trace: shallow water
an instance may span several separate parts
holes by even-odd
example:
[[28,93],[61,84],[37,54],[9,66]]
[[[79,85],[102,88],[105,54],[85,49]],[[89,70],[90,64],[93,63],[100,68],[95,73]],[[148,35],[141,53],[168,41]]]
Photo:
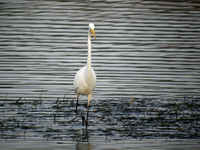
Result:
[[50,101],[42,100],[37,100],[19,99],[16,101],[11,100],[0,104],[0,137],[1,141],[12,140],[35,141],[74,141],[78,142],[99,141],[105,142],[116,141],[120,141],[134,139],[199,139],[200,135],[200,97],[188,97],[183,99],[179,98],[175,99],[157,99],[153,98],[127,99],[123,99],[120,103],[117,99],[101,100],[101,103],[97,101],[93,101],[89,114],[89,126],[87,130],[83,125],[82,127],[82,116],[86,116],[86,103],[81,102],[78,108],[78,114],[75,113],[75,105],[74,100],[71,100],[66,97],[64,98]]
[[[125,1],[118,0],[114,1],[107,0],[103,1],[96,0],[92,1],[38,0],[34,1],[26,0],[0,1],[0,124],[0,141],[12,140],[38,141],[38,140],[87,142],[89,140],[103,142],[136,139],[156,139],[160,138],[169,139],[195,139],[200,137],[199,131],[200,121],[200,100],[200,51],[200,28],[200,1],[186,1],[182,2],[174,1],[145,1],[139,0],[133,1],[129,0]],[[76,116],[74,112],[74,91],[72,83],[74,75],[78,69],[86,63],[87,55],[87,38],[88,22],[95,22],[97,39],[93,41],[93,63],[97,76],[97,86],[94,93],[90,115],[90,125],[87,133],[81,123],[81,117],[85,111],[86,97],[81,97],[80,113]]]

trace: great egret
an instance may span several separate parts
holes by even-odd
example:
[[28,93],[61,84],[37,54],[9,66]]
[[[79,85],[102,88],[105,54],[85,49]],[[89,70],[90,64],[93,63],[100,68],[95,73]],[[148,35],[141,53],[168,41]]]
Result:
[[90,102],[92,97],[92,92],[96,85],[96,75],[92,67],[91,58],[91,39],[93,36],[96,40],[95,27],[93,23],[91,23],[89,24],[88,39],[88,53],[87,64],[78,71],[75,76],[74,81],[74,85],[77,98],[76,107],[76,112],[77,114],[77,109],[79,97],[81,95],[86,95],[88,96],[87,113],[87,119],[83,121],[85,121],[86,127],[88,126],[88,118]]

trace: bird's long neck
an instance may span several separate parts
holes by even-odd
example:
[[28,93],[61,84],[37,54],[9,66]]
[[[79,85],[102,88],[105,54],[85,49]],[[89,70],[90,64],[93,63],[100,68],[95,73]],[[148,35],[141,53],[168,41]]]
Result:
[[91,71],[91,36],[89,31],[88,36],[88,58],[87,63],[88,67],[88,71]]

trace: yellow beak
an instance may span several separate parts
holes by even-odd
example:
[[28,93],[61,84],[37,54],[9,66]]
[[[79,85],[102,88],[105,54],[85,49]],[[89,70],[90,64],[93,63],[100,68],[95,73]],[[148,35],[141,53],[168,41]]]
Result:
[[94,29],[90,29],[91,34],[91,38],[93,36],[95,39],[96,41],[96,34]]

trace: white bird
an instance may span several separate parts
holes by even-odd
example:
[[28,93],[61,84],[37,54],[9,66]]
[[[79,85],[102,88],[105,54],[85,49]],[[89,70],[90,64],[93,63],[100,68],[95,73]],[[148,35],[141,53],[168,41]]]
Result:
[[76,108],[76,112],[77,114],[77,109],[79,97],[81,95],[86,95],[88,96],[87,113],[87,119],[83,121],[85,121],[86,127],[88,126],[88,118],[90,102],[92,97],[92,92],[96,85],[96,75],[92,67],[91,58],[91,39],[93,36],[96,40],[95,27],[93,23],[89,23],[88,40],[88,53],[87,64],[78,71],[75,76],[74,81],[74,85],[77,98]]

